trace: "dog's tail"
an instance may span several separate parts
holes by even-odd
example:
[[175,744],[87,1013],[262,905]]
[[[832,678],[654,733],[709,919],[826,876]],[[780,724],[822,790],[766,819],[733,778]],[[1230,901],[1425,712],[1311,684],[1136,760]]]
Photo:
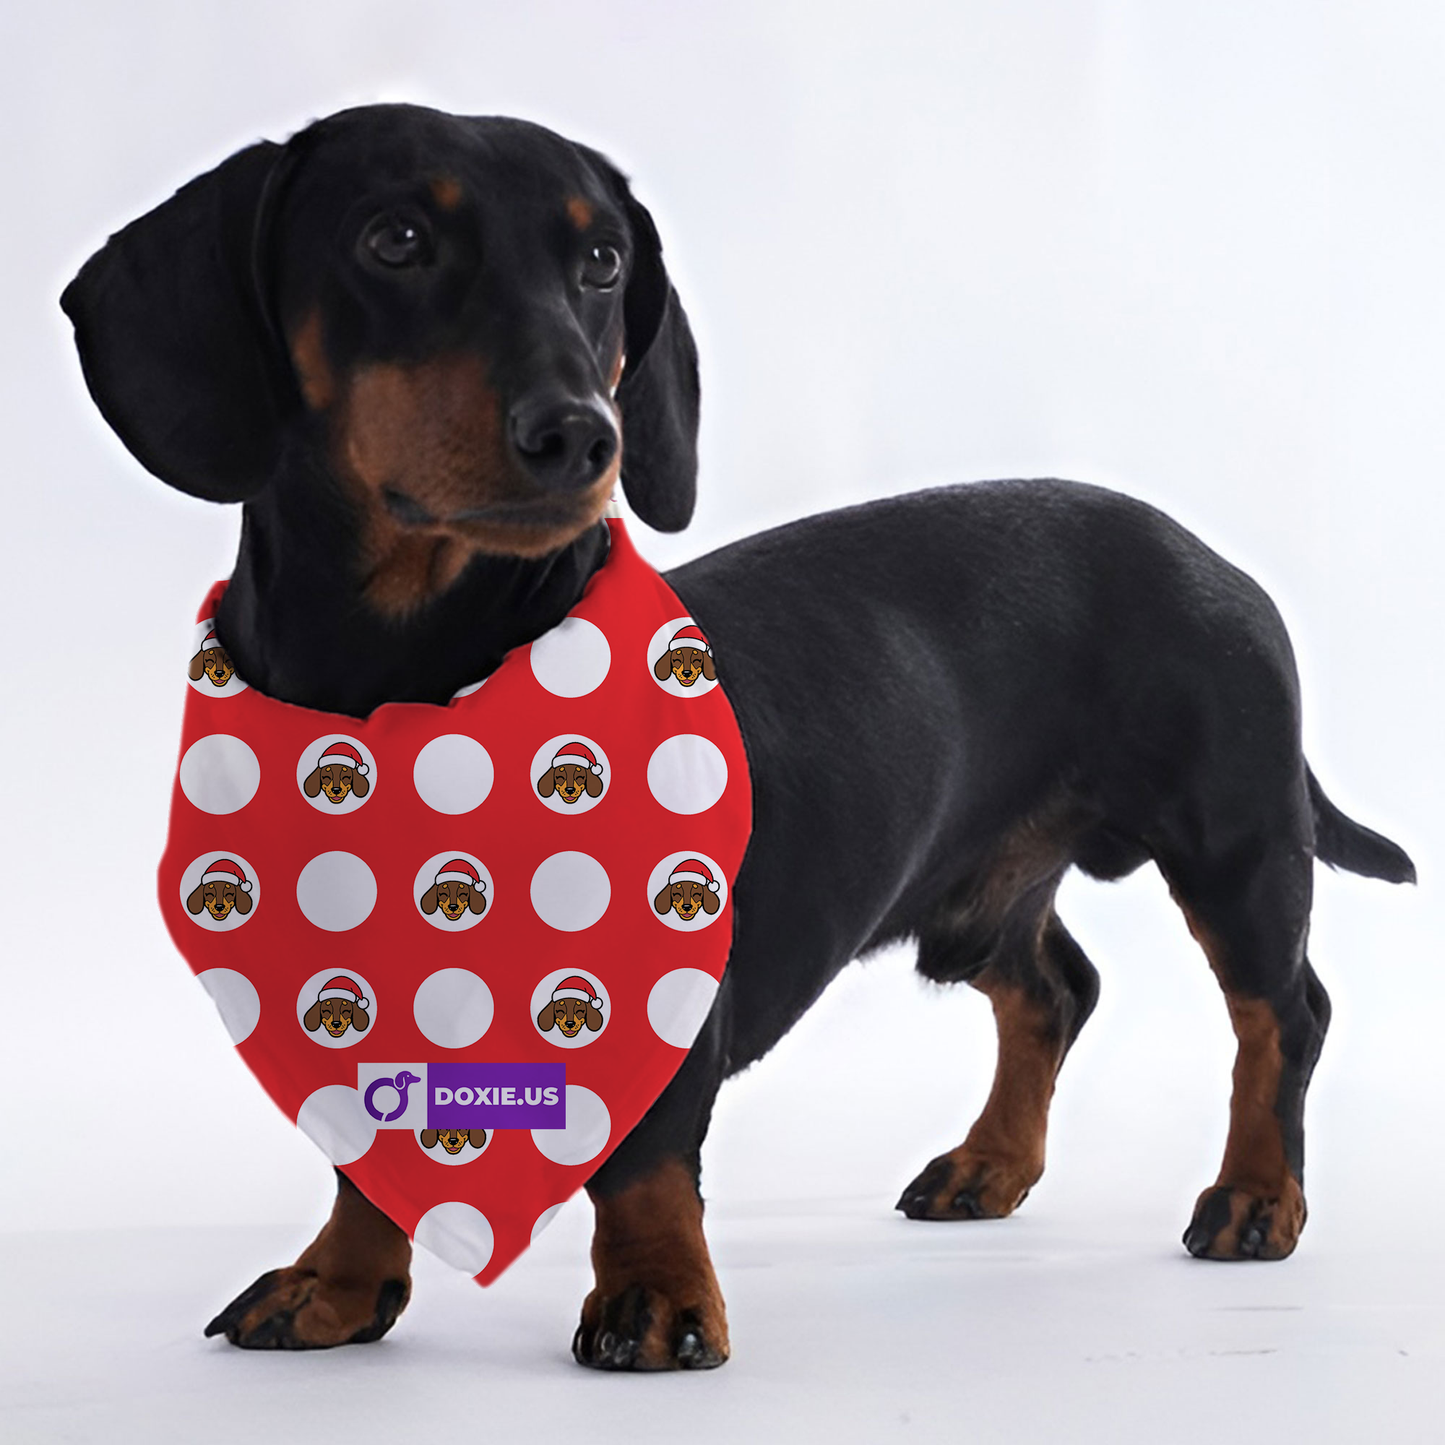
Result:
[[1329,801],[1312,772],[1307,769],[1307,780],[1315,821],[1315,856],[1325,863],[1354,873],[1395,883],[1416,883],[1416,868],[1404,850],[1390,840],[1350,819]]

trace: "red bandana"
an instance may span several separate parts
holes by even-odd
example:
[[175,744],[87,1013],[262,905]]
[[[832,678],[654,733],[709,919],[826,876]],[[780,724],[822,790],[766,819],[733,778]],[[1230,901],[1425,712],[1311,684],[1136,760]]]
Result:
[[274,1100],[385,1213],[415,1239],[486,1285],[498,1276],[626,1136],[673,1077],[707,1013],[726,965],[733,930],[729,891],[750,834],[751,798],[744,748],[705,639],[663,579],[637,556],[620,523],[612,521],[610,555],[564,622],[446,705],[384,704],[363,721],[280,703],[246,687],[210,629],[224,583],[212,589],[198,623],[159,899],[171,936],[211,995],[243,1057]]

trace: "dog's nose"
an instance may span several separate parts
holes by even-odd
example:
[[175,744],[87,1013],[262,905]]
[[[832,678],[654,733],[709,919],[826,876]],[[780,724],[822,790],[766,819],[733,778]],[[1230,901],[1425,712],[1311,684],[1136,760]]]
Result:
[[618,435],[615,420],[600,398],[581,399],[563,394],[529,398],[517,404],[510,413],[511,440],[523,465],[538,483],[549,490],[564,491],[582,490],[594,483],[606,470],[618,452]]

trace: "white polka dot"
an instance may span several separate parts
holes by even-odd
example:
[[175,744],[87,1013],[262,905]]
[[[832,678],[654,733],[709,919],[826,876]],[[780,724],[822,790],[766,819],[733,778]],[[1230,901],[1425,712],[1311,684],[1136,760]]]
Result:
[[470,812],[482,803],[490,793],[494,778],[493,764],[487,750],[473,738],[462,734],[445,734],[434,739],[420,750],[414,766],[414,785],[423,802],[437,812],[454,815]]
[[545,923],[559,931],[576,932],[590,927],[602,917],[610,901],[610,882],[603,866],[588,854],[568,850],[552,855],[536,869],[531,882],[531,899],[534,910]]
[[260,1000],[256,989],[249,979],[237,971],[225,968],[213,968],[198,974],[198,979],[216,1005],[222,1021],[233,1043],[240,1044],[250,1035],[259,1020]]
[[359,925],[369,916],[376,902],[377,886],[374,874],[363,860],[350,852],[334,851],[318,855],[310,860],[301,871],[296,884],[297,901],[304,915],[317,927],[334,932],[346,931]]
[[417,990],[413,1005],[414,1018],[418,1028],[429,1041],[441,1047],[453,1049],[468,1047],[484,1035],[492,1022],[494,1007],[492,993],[484,980],[471,971],[460,968],[448,968],[434,972],[424,980]]
[[462,1201],[447,1201],[433,1206],[418,1220],[413,1239],[453,1267],[473,1276],[485,1268],[493,1253],[494,1239],[492,1227],[484,1214],[473,1206]]
[[260,782],[260,765],[253,750],[241,739],[225,734],[213,734],[199,739],[187,750],[180,763],[179,778],[183,792],[193,805],[205,812],[218,815],[233,813],[246,806],[255,795]]
[[535,1243],[538,1238],[552,1223],[563,1206],[559,1203],[547,1208],[539,1215],[532,1228],[530,1236],[531,1242]]
[[685,1049],[691,1046],[709,1013],[719,986],[716,979],[704,971],[692,968],[679,968],[663,975],[654,985],[648,997],[647,1010],[649,1023],[659,1038],[672,1046]]
[[611,653],[606,636],[592,622],[569,616],[551,631],[530,645],[530,658],[532,670],[537,680],[547,691],[562,697],[579,697],[591,692],[604,680],[610,667]]
[[693,734],[678,734],[664,741],[652,754],[647,773],[649,788],[658,802],[664,807],[677,814],[696,814],[711,808],[721,797],[727,785],[727,764],[722,752],[707,738]]
[[583,1164],[597,1157],[605,1147],[610,1137],[611,1124],[609,1112],[601,1097],[587,1087],[568,1084],[566,1088],[566,1128],[558,1130],[532,1129],[531,1134],[537,1148],[548,1160],[564,1165]]
[[352,1163],[367,1153],[374,1141],[376,1130],[356,1089],[339,1083],[318,1088],[302,1103],[296,1119],[297,1126],[338,1166]]

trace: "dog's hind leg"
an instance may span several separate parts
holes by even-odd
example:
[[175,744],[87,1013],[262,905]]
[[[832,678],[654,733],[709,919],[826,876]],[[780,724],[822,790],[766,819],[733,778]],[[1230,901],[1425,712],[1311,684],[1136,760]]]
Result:
[[[1032,908],[1014,913],[989,951],[981,971],[963,977],[991,1000],[999,1035],[995,1078],[985,1107],[960,1146],[934,1159],[904,1190],[896,1207],[911,1219],[949,1220],[1005,1217],[1017,1208],[1043,1173],[1048,1112],[1059,1066],[1097,1001],[1098,974],[1053,911],[1051,883],[1040,914]],[[938,977],[925,937],[919,971]]]
[[309,1349],[375,1341],[388,1331],[409,1301],[411,1246],[405,1233],[371,1204],[342,1173],[337,1170],[338,1192],[330,1220],[293,1266],[268,1271],[217,1315],[204,1330],[207,1337],[222,1333],[233,1345],[254,1349]]
[[1312,859],[1308,846],[1274,826],[1265,837],[1245,837],[1207,864],[1175,862],[1164,868],[1174,894],[1223,989],[1237,1041],[1228,1136],[1218,1180],[1200,1196],[1183,1241],[1192,1255],[1215,1259],[1280,1259],[1293,1252],[1307,1215],[1303,1190],[1303,1114],[1306,1090],[1329,1023],[1329,998],[1305,956],[1312,885]]

